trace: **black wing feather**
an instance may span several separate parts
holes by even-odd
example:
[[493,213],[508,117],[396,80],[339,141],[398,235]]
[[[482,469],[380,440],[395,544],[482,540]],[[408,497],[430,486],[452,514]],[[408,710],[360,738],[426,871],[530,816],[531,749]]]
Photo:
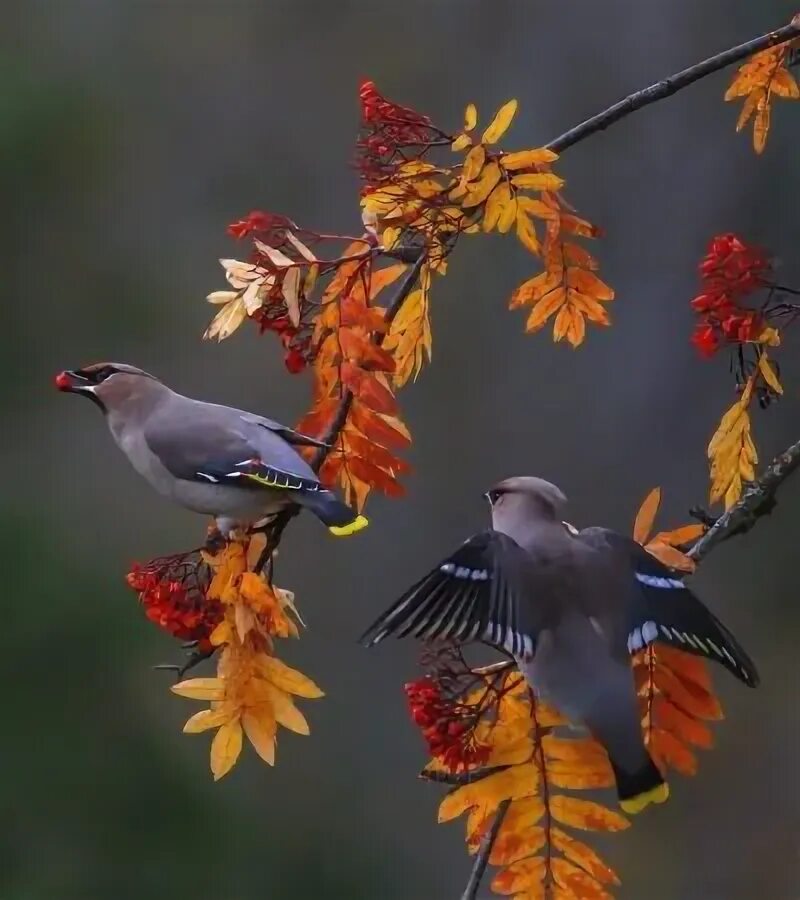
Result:
[[520,655],[524,649],[532,655],[535,644],[535,635],[518,633],[517,628],[519,620],[518,607],[524,593],[520,573],[529,561],[527,555],[511,538],[499,532],[485,531],[470,538],[462,546],[416,583],[365,632],[360,641],[369,646],[378,643],[391,634],[397,637],[413,636],[427,641],[452,640],[463,642],[480,639]]
[[684,574],[668,567],[632,539],[601,529],[587,529],[580,535],[595,546],[601,547],[603,542],[626,555],[634,571],[636,585],[628,611],[628,650],[632,655],[651,643],[664,643],[686,652],[697,655],[721,664],[740,680],[751,687],[757,686],[760,679],[754,663],[733,635],[683,582]]

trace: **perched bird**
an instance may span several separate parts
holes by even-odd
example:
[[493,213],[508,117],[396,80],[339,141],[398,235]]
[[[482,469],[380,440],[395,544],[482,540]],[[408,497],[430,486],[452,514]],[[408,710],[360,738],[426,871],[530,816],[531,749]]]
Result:
[[491,506],[492,528],[475,535],[406,592],[361,638],[368,647],[389,636],[414,636],[426,641],[481,641],[511,654],[531,687],[574,722],[584,725],[607,751],[614,772],[621,808],[632,814],[668,798],[668,787],[644,745],[630,656],[655,641],[720,662],[748,686],[757,686],[756,668],[732,635],[684,584],[681,575],[668,568],[631,539],[602,528],[575,529],[562,521],[566,498],[556,486],[536,477],[514,477],[501,482],[486,494]]
[[135,468],[160,494],[190,510],[214,516],[222,535],[253,524],[291,505],[309,509],[337,536],[353,534],[368,525],[366,517],[359,515],[321,485],[315,473],[293,446],[326,446],[320,442],[264,417],[229,407],[194,400],[176,393],[153,376],[133,366],[115,363],[102,363],[60,373],[56,378],[57,389],[87,396],[102,409],[113,437]]

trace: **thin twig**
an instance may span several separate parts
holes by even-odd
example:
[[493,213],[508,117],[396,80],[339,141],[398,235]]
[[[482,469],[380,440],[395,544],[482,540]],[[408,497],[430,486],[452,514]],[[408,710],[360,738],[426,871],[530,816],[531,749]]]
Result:
[[475,860],[467,885],[460,900],[473,900],[476,896],[494,844],[511,801],[509,798],[500,803],[494,820],[491,827],[483,839]]
[[760,478],[745,488],[739,501],[719,517],[709,530],[697,541],[687,554],[698,564],[717,545],[727,539],[750,530],[759,518],[770,513],[775,505],[775,496],[780,486],[800,465],[800,440],[776,457]]
[[460,786],[476,783],[491,775],[504,771],[510,767],[508,764],[486,768],[477,769],[464,772],[452,772],[428,770],[424,769],[419,773],[418,777],[423,780],[455,786]]
[[558,153],[591,135],[606,128],[635,111],[665,98],[710,74],[763,50],[800,36],[800,20],[722,52],[628,96],[599,113],[567,131],[547,144],[548,148]]

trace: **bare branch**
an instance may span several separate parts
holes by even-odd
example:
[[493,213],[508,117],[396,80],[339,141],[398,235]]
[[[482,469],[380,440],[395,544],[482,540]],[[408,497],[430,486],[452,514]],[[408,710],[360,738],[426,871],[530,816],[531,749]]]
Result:
[[666,98],[706,76],[768,48],[800,36],[800,20],[722,52],[628,96],[564,133],[547,144],[548,148],[559,153],[589,136],[606,128],[630,114],[646,106]]
[[780,486],[800,465],[800,440],[776,457],[760,478],[746,487],[739,501],[719,517],[711,527],[693,546],[687,553],[698,564],[717,545],[735,535],[744,533],[750,530],[759,518],[771,512],[775,505],[775,496]]
[[494,844],[511,801],[510,799],[506,799],[499,805],[493,824],[482,841],[466,887],[460,900],[474,900],[476,896]]
[[458,773],[437,771],[431,771],[424,769],[419,773],[418,777],[423,780],[455,786],[461,786],[475,783],[491,775],[504,771],[511,767],[508,765],[502,765],[486,768],[476,769]]

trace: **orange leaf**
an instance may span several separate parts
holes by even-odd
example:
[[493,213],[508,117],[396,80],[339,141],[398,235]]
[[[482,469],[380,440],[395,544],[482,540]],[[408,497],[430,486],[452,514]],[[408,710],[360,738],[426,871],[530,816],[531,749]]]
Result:
[[665,696],[659,695],[654,698],[651,714],[654,725],[659,728],[669,731],[676,737],[683,741],[704,749],[710,749],[713,745],[713,736],[708,726],[703,722],[687,714],[668,700]]
[[387,414],[393,414],[397,409],[397,402],[390,390],[375,377],[354,364],[347,361],[341,365],[341,376],[342,382],[353,394],[357,398],[376,412]]
[[399,420],[381,415],[360,402],[354,402],[351,409],[351,419],[354,425],[366,436],[372,441],[386,447],[401,450],[406,448],[412,443],[408,432]]
[[636,516],[633,528],[633,539],[640,544],[644,544],[648,536],[652,530],[655,518],[661,499],[661,491],[659,487],[655,487],[649,492],[639,509]]
[[690,682],[708,692],[712,692],[712,681],[708,664],[702,657],[679,650],[669,645],[659,645],[656,652],[659,665],[668,668],[682,680]]
[[494,892],[505,895],[514,894],[524,897],[530,896],[527,891],[543,882],[546,872],[545,860],[541,857],[536,856],[523,859],[507,867],[498,873],[492,881],[491,887]]
[[551,291],[536,303],[526,323],[525,329],[528,334],[540,330],[553,313],[564,305],[566,290],[562,287],[557,287]]
[[345,441],[348,451],[391,473],[408,473],[411,469],[408,463],[396,457],[385,448],[373,442],[357,431],[348,427],[344,433]]
[[653,539],[653,542],[659,542],[674,547],[692,543],[701,537],[706,532],[706,526],[700,522],[679,527],[670,531],[663,531],[656,534]]
[[554,857],[551,861],[551,868],[557,883],[563,887],[574,892],[575,896],[585,900],[613,900],[612,895],[605,891],[593,877],[567,860]]
[[546,834],[544,828],[540,826],[528,826],[522,831],[511,831],[502,827],[492,847],[489,863],[494,866],[505,866],[532,855],[538,851],[546,844]]
[[691,558],[674,547],[660,541],[655,538],[648,542],[645,548],[649,553],[655,557],[666,566],[684,572],[693,572],[696,566],[694,562]]
[[619,879],[614,871],[604,863],[600,857],[589,847],[584,843],[573,838],[565,832],[558,828],[552,828],[551,833],[551,839],[553,847],[561,852],[568,859],[581,868],[598,881],[604,884],[620,884]]
[[386,331],[385,312],[381,307],[367,307],[364,302],[351,294],[340,300],[339,311],[342,326],[359,326],[370,332],[382,333]]
[[344,356],[356,363],[363,369],[374,371],[394,372],[395,362],[389,353],[379,347],[372,341],[349,328],[341,328],[338,332],[338,337]]
[[501,164],[508,170],[515,170],[550,163],[554,161],[558,158],[558,154],[544,147],[540,148],[511,153],[503,154],[501,158]]
[[378,489],[388,496],[395,497],[402,497],[405,493],[405,488],[391,475],[365,459],[356,456],[348,458],[346,465],[355,477],[372,487]]
[[670,732],[654,726],[649,732],[648,747],[656,762],[668,765],[684,775],[695,775],[697,771],[697,759],[694,753],[690,750],[674,735]]
[[550,811],[554,819],[564,825],[585,830],[595,830],[618,831],[629,827],[630,823],[625,817],[595,802],[561,795],[555,795],[550,798]]

